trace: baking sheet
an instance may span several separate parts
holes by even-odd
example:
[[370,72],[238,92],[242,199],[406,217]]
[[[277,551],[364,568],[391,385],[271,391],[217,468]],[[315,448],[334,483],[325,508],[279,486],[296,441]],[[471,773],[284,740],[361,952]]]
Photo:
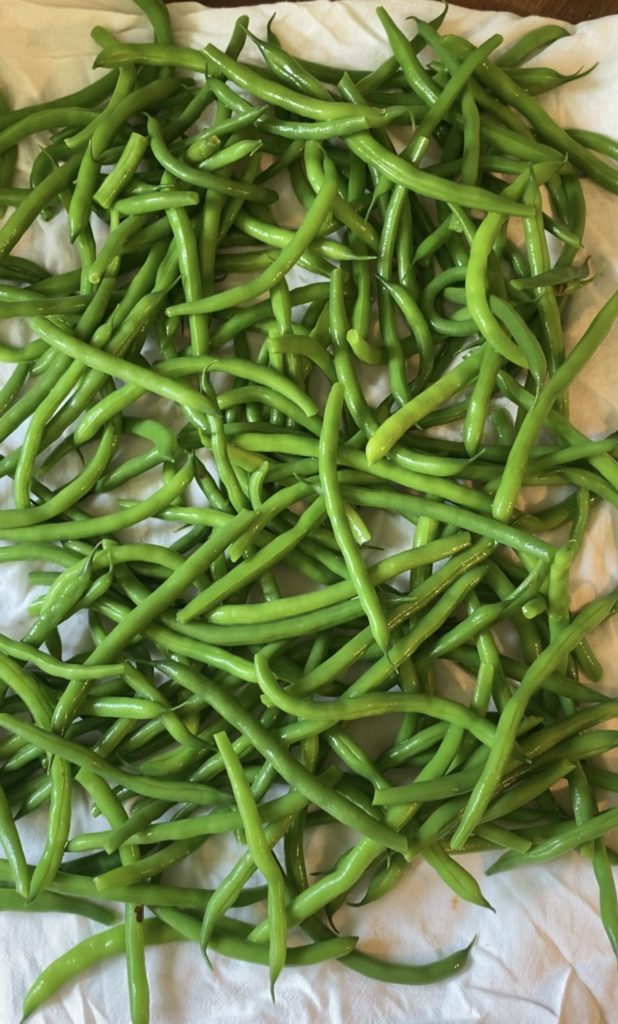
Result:
[[[496,914],[460,902],[421,860],[414,863],[398,886],[376,905],[360,910],[342,909],[335,920],[343,933],[359,934],[362,949],[395,960],[422,963],[455,950],[477,936],[469,968],[462,974],[440,985],[408,989],[367,980],[335,964],[284,973],[278,981],[276,1006],[270,1002],[266,969],[239,964],[213,953],[213,972],[208,971],[197,948],[184,943],[148,951],[153,1024],[276,1024],[321,1021],[362,1024],[495,1024],[604,1024],[615,1020],[618,991],[616,968],[597,910],[597,892],[590,863],[574,855],[559,862],[485,879],[483,873],[493,856],[466,857],[465,864],[479,879]],[[88,34],[93,23],[103,24],[126,41],[148,39],[144,18],[128,0],[105,3],[94,0],[13,0],[0,4],[0,83],[12,105],[21,105],[75,90],[92,79],[91,65],[96,49]],[[372,0],[315,1],[209,11],[195,3],[174,4],[171,9],[177,41],[183,45],[226,44],[236,16],[246,12],[256,33],[263,33],[269,16],[277,12],[276,31],[287,48],[330,64],[372,67],[388,52]],[[599,62],[590,76],[565,86],[544,101],[558,122],[618,134],[618,16],[580,24],[533,62],[568,71]],[[70,916],[0,914],[0,1021],[19,1022],[23,995],[43,967],[99,926]],[[567,343],[573,343],[618,282],[618,199],[586,182],[588,217],[585,242],[596,278],[572,303]],[[128,1020],[124,964],[119,959],[81,977],[32,1017],[33,1024],[121,1024]],[[618,331],[614,331],[587,368],[571,399],[575,423],[595,437],[618,429]],[[618,584],[618,515],[604,506],[595,512],[590,539],[576,567],[574,601],[577,606]],[[498,31],[508,44],[544,19],[475,12],[451,7],[445,27],[478,43]],[[17,637],[26,629],[31,592],[26,576],[14,568],[2,567],[0,629]],[[237,851],[211,839],[185,869],[184,880],[211,886],[223,875]],[[53,226],[31,231],[25,251],[45,256],[46,264],[61,271],[74,263],[74,255],[61,245],[64,233]],[[618,695],[618,620],[595,633],[595,648],[605,667],[604,690]],[[411,12],[430,19],[442,8],[436,3],[395,0],[383,4],[401,24]],[[43,813],[24,822],[23,836],[29,860],[35,859],[42,843]],[[332,855],[315,835],[309,851],[314,870],[330,866]],[[74,818],[75,833],[88,826],[81,812]]]

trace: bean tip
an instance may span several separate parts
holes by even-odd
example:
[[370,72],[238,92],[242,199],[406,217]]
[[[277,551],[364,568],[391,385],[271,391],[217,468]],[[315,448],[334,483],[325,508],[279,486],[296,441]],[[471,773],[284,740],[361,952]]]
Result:
[[464,819],[453,835],[450,841],[450,847],[452,851],[457,852],[462,850],[468,838],[471,831]]
[[500,873],[507,869],[511,866],[511,861],[509,860],[510,854],[504,854],[496,861],[485,870],[485,874],[489,876]]
[[374,438],[371,438],[368,442],[365,449],[365,454],[367,461],[370,466],[373,465],[381,459],[383,454],[381,450],[381,445],[372,443]]

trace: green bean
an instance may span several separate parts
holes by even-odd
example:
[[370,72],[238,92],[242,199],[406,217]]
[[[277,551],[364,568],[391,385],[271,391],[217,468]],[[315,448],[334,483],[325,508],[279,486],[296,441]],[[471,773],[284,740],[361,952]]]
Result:
[[208,313],[228,308],[235,303],[256,297],[264,291],[273,288],[296,263],[308,244],[318,233],[331,206],[336,190],[336,179],[327,173],[324,182],[303,222],[288,244],[275,259],[270,267],[247,285],[237,285],[223,293],[207,297],[192,303],[181,303],[168,308],[167,314],[171,316],[198,313]]
[[[343,856],[334,871],[315,882],[304,892],[300,893],[288,907],[288,920],[290,924],[304,920],[310,915],[356,883],[365,871],[384,849],[365,837]],[[432,761],[422,770],[424,777],[433,777],[442,773],[453,758],[450,742],[442,744]],[[417,809],[417,805],[408,806],[387,811],[387,819],[396,829],[402,829],[413,816]],[[426,976],[428,980],[433,976],[430,969],[427,973],[412,971],[410,978]],[[263,925],[253,931],[253,937],[259,940],[262,936]]]
[[[145,939],[143,921],[138,905],[128,904],[125,909],[125,945],[130,1009],[132,1020],[146,1024],[149,1019],[149,989],[145,961]],[[78,774],[77,779],[94,799],[111,824],[117,824],[126,820],[126,815],[120,803],[102,779],[81,770]],[[124,846],[120,853],[123,864],[133,864],[139,856],[136,848],[132,846]]]
[[416,383],[418,387],[431,373],[433,366],[433,344],[430,330],[421,310],[412,297],[403,286],[384,280],[383,285],[395,301],[402,312],[414,336],[418,348],[420,360],[419,365],[419,370]]
[[[528,369],[527,353],[520,351],[518,344],[509,338],[492,313],[487,292],[487,272],[489,256],[498,234],[504,222],[500,216],[492,213],[487,216],[477,231],[470,252],[470,259],[465,276],[466,299],[469,312],[478,329],[486,340],[503,358]],[[525,170],[506,190],[509,195],[520,195],[528,181],[529,172]],[[535,176],[542,181],[552,176],[556,168],[552,163],[534,165]]]
[[281,559],[283,555],[293,550],[304,536],[312,531],[325,515],[324,501],[318,497],[299,517],[295,526],[260,550],[249,562],[245,562],[233,568],[221,579],[213,583],[199,594],[180,611],[177,616],[179,622],[185,624],[198,615],[203,615],[225,598],[234,594],[238,589],[254,579]]
[[74,479],[54,493],[52,497],[35,507],[15,508],[0,513],[0,529],[9,531],[27,526],[35,527],[64,512],[88,493],[109,463],[116,446],[116,431],[113,424],[108,424],[99,442],[96,455],[89,464]]
[[15,910],[21,912],[48,913],[64,913],[77,914],[91,919],[107,926],[112,925],[116,917],[115,913],[91,901],[60,894],[50,893],[43,893],[34,900],[27,900],[13,891],[2,888],[0,892],[0,907],[4,910]]
[[423,854],[425,860],[439,875],[456,894],[466,901],[490,910],[494,909],[485,898],[476,879],[438,844],[437,844],[426,848]]
[[30,881],[28,876],[26,860],[21,842],[4,789],[0,785],[0,841],[11,869],[12,879],[17,895],[24,899],[29,900],[30,896]]
[[11,251],[45,206],[70,184],[74,174],[80,163],[80,156],[76,155],[54,170],[35,188],[26,196],[5,222],[0,230],[0,257],[4,257]]
[[[273,389],[292,399],[301,411],[309,418],[317,414],[317,407],[314,401],[303,391],[276,371],[267,367],[253,364],[246,360],[231,358],[214,358],[205,360],[201,363],[193,361],[193,367],[212,372],[226,372],[242,378]],[[181,375],[186,368],[190,369],[192,363],[184,363],[180,360],[174,360],[165,365],[165,371],[171,375]]]
[[[132,836],[136,843],[143,845],[155,844],[160,842],[181,840],[221,833],[242,827],[242,821],[238,811],[214,811],[209,814],[167,823],[157,823],[145,829],[135,831]],[[277,822],[297,811],[306,804],[306,798],[296,792],[288,794],[260,804],[258,808],[260,821],[264,823]],[[95,837],[88,843],[101,842],[101,837]],[[104,846],[111,853],[110,841],[106,841]]]
[[449,632],[444,634],[431,645],[431,649],[425,653],[425,658],[419,659],[424,663],[426,658],[441,657],[467,640],[496,621],[503,615],[507,616],[531,598],[541,587],[548,573],[548,567],[546,563],[540,562],[535,565],[533,570],[520,586],[513,591],[507,600],[493,606],[489,605],[476,607],[473,613],[469,615],[465,622],[456,626]]
[[[93,159],[91,143],[89,142],[78,169],[74,188],[68,208],[71,240],[78,245],[82,244],[83,237],[87,232],[89,227],[93,196],[98,186],[100,178],[100,171],[99,164]],[[123,76],[119,76],[119,84],[121,84]],[[131,82],[134,77],[130,75]]]
[[437,102],[431,106],[418,126],[409,144],[410,159],[416,164],[425,153],[430,139],[439,123],[446,117],[459,95],[466,87],[480,63],[502,42],[502,37],[493,35],[475,51],[471,52],[468,58],[457,68],[453,65],[450,79],[444,88]]
[[88,298],[81,296],[68,297],[40,296],[30,290],[18,289],[13,289],[3,286],[0,290],[0,319],[12,318],[18,315],[29,316],[41,315],[48,316],[60,314],[64,316],[76,312],[82,312],[88,303]]
[[136,0],[137,6],[141,9],[148,19],[153,27],[155,42],[160,45],[167,45],[172,43],[173,39],[170,14],[164,3],[159,0]]
[[4,652],[0,656],[0,673],[3,682],[7,684],[29,711],[34,721],[43,728],[49,728],[51,709],[49,701],[33,678],[18,665],[14,664],[11,656]]
[[118,662],[107,665],[99,665],[88,668],[71,662],[61,662],[52,656],[25,643],[0,636],[0,651],[13,657],[20,662],[31,662],[48,675],[60,679],[76,678],[103,679],[109,676],[121,676],[125,669],[124,662]]
[[205,787],[199,784],[186,784],[182,786],[161,781],[151,782],[111,765],[102,758],[76,743],[12,718],[3,713],[0,717],[2,724],[8,731],[29,741],[49,753],[65,759],[95,774],[106,776],[136,792],[146,796],[169,794],[172,800],[183,799],[183,791],[189,800],[205,805],[215,802],[221,802],[222,795],[210,787]]
[[[24,1020],[31,1015],[60,988],[80,972],[104,959],[117,955],[124,951],[125,945],[124,925],[116,925],[82,941],[61,957],[53,961],[42,973],[29,990],[24,999],[23,1008]],[[182,937],[173,929],[155,920],[150,919],[144,922],[145,943],[156,945],[178,940]]]
[[569,129],[569,135],[584,146],[592,149],[614,160],[618,159],[618,150],[615,140],[601,133],[577,128],[579,129]]
[[384,127],[401,119],[407,121],[408,107],[395,105],[386,110],[380,111],[376,110],[374,116],[370,119],[366,116],[352,116],[317,122],[294,122],[279,120],[266,116],[260,117],[259,123],[268,133],[285,138],[321,141],[331,139],[335,137],[345,137],[370,128]]
[[447,187],[437,178],[410,165],[400,157],[388,151],[368,133],[362,132],[350,137],[349,146],[352,151],[374,167],[395,185],[401,185],[413,192],[441,201],[453,201],[464,207],[477,208],[498,213],[503,216],[512,215],[526,217],[531,213],[526,206],[501,195],[492,196],[483,189],[476,186],[452,183]]
[[141,857],[133,863],[109,868],[107,864],[101,868],[102,873],[95,876],[95,887],[100,894],[114,888],[131,889],[134,884],[140,884],[152,877],[159,875],[195,852],[204,842],[204,837],[199,837],[170,843],[153,853]]
[[137,195],[127,197],[116,200],[113,208],[115,213],[125,216],[134,214],[139,215],[152,212],[172,210],[198,205],[200,200],[199,194],[194,191],[183,191],[171,189],[162,189],[141,192]]
[[97,351],[43,318],[33,317],[30,322],[33,329],[51,345],[55,348],[81,363],[103,373],[116,376],[130,383],[136,384],[160,396],[180,403],[192,410],[210,415],[217,415],[213,405],[207,398],[180,384],[172,383],[156,372],[142,367],[136,367],[132,364],[107,352]]
[[[524,228],[526,236],[531,275],[537,278],[538,287],[535,291],[540,317],[541,326],[547,350],[550,370],[554,372],[564,359],[564,342],[560,317],[556,296],[551,280],[547,281],[544,276],[550,269],[550,259],[546,241],[542,215],[542,200],[539,189],[531,182],[524,193],[537,213],[528,220]],[[566,398],[558,395],[558,406],[563,411]]]
[[109,45],[105,45],[95,59],[95,67],[121,67],[126,64],[141,64],[145,66],[164,67],[174,67],[200,73],[205,70],[205,64],[203,56],[200,52],[188,47],[182,47],[173,43],[148,43],[124,44],[117,41],[112,44],[110,39]]
[[[539,136],[568,156],[578,167],[594,181],[613,192],[618,191],[618,179],[615,172],[610,166],[590,155],[582,145],[570,137],[568,133],[558,126],[536,101],[510,79],[508,74],[491,62],[487,60],[477,72],[479,81],[488,87],[497,98],[510,105],[522,114],[536,130]],[[448,42],[449,48],[460,58],[469,52],[470,44],[463,39],[451,37]]]
[[[606,844],[601,838],[594,842],[592,849],[593,868],[599,889],[601,918],[607,935],[615,953],[618,943],[618,907],[616,890]],[[570,779],[571,792],[575,815],[581,826],[593,818],[598,810],[594,796],[591,792],[589,782],[581,766],[577,765]]]
[[606,597],[598,598],[589,603],[543,652],[538,659],[528,670],[515,694],[511,698],[504,710],[497,728],[498,739],[489,757],[485,768],[474,789],[464,816],[453,837],[452,843],[455,849],[473,830],[475,821],[479,820],[491,797],[506,761],[511,754],[513,734],[522,717],[529,699],[542,683],[545,675],[550,673],[561,661],[563,657],[593,625],[603,621],[615,611],[616,594]]
[[[308,614],[322,607],[329,607],[354,596],[354,582],[345,580],[318,591],[257,605],[222,605],[212,611],[209,616],[210,622],[224,624],[255,624]],[[374,584],[385,582],[402,572],[420,565],[429,564],[454,554],[468,546],[470,542],[468,534],[462,533],[387,558],[369,568],[369,575]]]
[[37,620],[24,636],[24,643],[37,646],[45,641],[49,633],[74,611],[75,607],[81,600],[90,586],[94,576],[91,556],[75,563],[59,575],[48,589],[38,610]]
[[570,823],[561,826],[554,837],[536,845],[527,854],[520,854],[515,851],[505,854],[491,866],[488,873],[496,873],[521,863],[533,862],[541,862],[551,859],[571,850],[575,849],[589,841],[603,836],[618,823],[618,808],[612,808],[598,814],[584,824]]
[[344,965],[365,976],[382,982],[409,985],[430,984],[452,976],[464,968],[467,961],[471,945],[469,945],[443,958],[424,965],[400,964],[386,961],[374,956],[370,956],[359,951],[353,951],[342,957],[341,961]]
[[399,711],[417,710],[442,720],[458,724],[467,729],[481,742],[491,746],[494,738],[493,728],[461,707],[437,697],[430,697],[420,694],[378,694],[366,697],[358,696],[331,701],[326,705],[286,694],[280,690],[264,656],[256,655],[256,672],[259,684],[269,703],[299,718],[315,718],[329,723],[351,720]]
[[[257,750],[264,750],[268,745],[270,759],[281,776],[319,806],[332,807],[341,821],[348,822],[352,828],[358,828],[368,835],[375,835],[378,842],[383,842],[388,847],[404,852],[407,844],[401,837],[332,791],[324,790],[308,772],[289,756],[282,746],[270,737],[264,728],[241,709],[220,689],[215,687],[213,683],[183,667],[180,673],[184,681],[204,693],[209,693],[212,704],[230,725],[242,721],[244,730]],[[167,661],[164,668],[174,677],[180,670]]]
[[325,409],[319,451],[319,470],[326,511],[340,550],[344,558],[357,595],[369,622],[372,634],[379,648],[385,653],[390,646],[389,629],[377,594],[367,569],[359,552],[346,515],[336,473],[336,457],[343,400],[343,386],[339,383],[332,385]]
[[530,58],[534,56],[541,50],[558,40],[570,36],[570,31],[565,25],[547,24],[532,29],[524,34],[501,55],[497,58],[496,63],[503,68],[513,68],[525,62]]
[[[550,161],[558,161],[561,152],[556,148],[539,143],[521,131],[522,125],[518,125],[514,130],[502,124],[492,123],[489,119],[482,124],[481,133],[488,141],[497,146],[509,156],[525,160],[533,159],[538,162]],[[557,166],[556,173],[561,174],[560,170]]]
[[384,421],[367,442],[366,451],[368,462],[372,464],[385,456],[410,428],[429,413],[459,392],[472,380],[480,368],[483,352],[479,349],[465,359],[446,375],[431,385]]
[[544,354],[539,343],[528,326],[518,313],[498,296],[491,296],[489,301],[491,310],[507,328],[524,354],[531,375],[538,390],[544,382],[547,368]]
[[[200,936],[200,944],[205,948],[213,933],[217,922],[226,911],[236,903],[243,887],[251,876],[255,869],[255,865],[248,851],[237,862],[209,899],[204,914]],[[287,836],[287,830],[291,819],[287,816],[275,825],[271,825],[263,834],[266,842],[271,849],[285,832]]]
[[[105,661],[112,652],[121,650],[129,638],[142,630],[172,604],[178,595],[193,583],[200,571],[222,552],[230,541],[246,528],[254,513],[240,513],[229,525],[216,532],[185,561],[156,589],[124,618],[87,659],[90,664]],[[54,724],[62,729],[75,714],[80,700],[87,690],[87,682],[75,680],[67,687],[57,705],[54,714]]]
[[[557,411],[550,411],[548,421],[551,426],[566,442],[575,444],[588,441],[588,438],[574,427]],[[520,387],[512,378],[503,371],[499,372],[497,382],[501,391],[517,398],[518,402],[527,410],[531,408],[533,401],[533,396]],[[590,457],[590,462],[593,467],[601,476],[615,487],[618,483],[618,467],[614,459],[605,455]]]
[[495,519],[507,521],[511,516],[525,470],[528,453],[540,429],[561,391],[592,355],[603,341],[618,313],[618,292],[616,292],[597,314],[585,333],[539,394],[523,422],[508,455],[503,476],[495,495],[492,508]]
[[0,535],[10,540],[44,541],[58,539],[64,540],[90,537],[124,528],[139,522],[145,517],[156,515],[159,510],[169,507],[169,503],[182,494],[192,480],[192,467],[189,459],[169,481],[143,501],[135,502],[131,506],[109,514],[90,518],[76,518],[69,522],[47,523],[36,526],[11,527],[4,530],[0,528]]
[[137,132],[132,132],[113,170],[108,173],[92,198],[105,209],[110,209],[117,197],[126,187],[137,170],[147,149],[148,141],[146,137]]
[[49,769],[51,784],[51,799],[46,844],[31,879],[29,895],[32,900],[46,890],[60,867],[64,854],[65,846],[69,835],[71,820],[71,779],[69,767],[65,761],[54,756]]
[[117,73],[112,72],[98,79],[74,93],[36,104],[10,111],[4,109],[0,115],[0,128],[4,128],[31,114],[37,113],[43,110],[66,107],[93,107],[104,100],[111,92],[117,77]]
[[[238,936],[239,930],[242,935],[246,934],[246,929],[241,922],[228,918],[220,922],[220,927],[226,931],[222,934],[213,936],[210,943],[212,948],[223,954],[252,963],[267,964],[267,951],[261,946]],[[342,936],[305,945],[287,948],[285,966],[307,966],[328,959],[344,957],[353,950],[357,942],[356,937]],[[164,910],[157,908],[157,915],[173,923],[173,928],[180,928],[182,936],[196,942],[199,932],[199,924],[191,915],[178,911]]]
[[309,116],[314,120],[320,121],[343,118],[351,114],[368,118],[373,127],[373,118],[376,114],[380,118],[380,112],[369,106],[361,106],[351,110],[349,104],[330,100],[324,100],[300,96],[293,90],[281,85],[271,83],[267,78],[256,71],[240,64],[224,54],[214,46],[209,44],[205,49],[207,68],[210,65],[246,91],[267,102],[305,117]]
[[455,511],[448,506],[408,494],[398,494],[394,501],[390,492],[351,485],[346,487],[344,492],[349,499],[370,507],[382,508],[395,514],[400,514],[414,521],[420,516],[427,515],[443,523],[448,523],[505,545],[523,553],[546,559],[550,557],[553,550],[550,545],[514,527],[509,527],[462,508]]
[[[396,665],[402,663],[430,633],[433,626],[443,622],[475,580],[475,576],[465,575],[469,568],[486,559],[493,545],[481,542],[460,555],[455,556],[443,567],[417,588],[413,597],[403,605],[395,607],[389,614],[390,626],[394,628],[411,617],[446,590],[453,581],[463,578],[459,585],[444,596],[433,610],[429,623],[422,621],[409,631],[407,636],[397,641],[389,653],[389,657],[383,657],[366,671],[354,685],[357,692],[366,692],[377,687],[391,675]],[[298,692],[304,694],[320,689],[347,669],[367,651],[372,639],[371,632],[369,626],[351,639],[313,671],[305,676]]]
[[166,145],[161,127],[154,117],[149,117],[147,122],[151,148],[155,158],[162,167],[174,177],[198,188],[212,190],[221,194],[266,203],[272,203],[277,196],[271,190],[261,186],[244,183],[237,179],[226,179],[216,173],[193,167],[172,154]]
[[149,84],[134,90],[106,110],[94,129],[90,142],[92,156],[96,163],[102,163],[103,155],[110,145],[117,130],[134,114],[145,110],[170,96],[178,87],[178,80],[173,78],[160,78]]
[[[215,740],[226,769],[243,823],[247,843],[256,866],[265,878],[268,886],[268,908],[270,937],[269,948],[269,962],[271,995],[274,1001],[274,988],[277,978],[285,963],[286,954],[287,932],[285,913],[285,888],[280,868],[263,833],[259,814],[239,760],[226,733],[216,733]],[[201,942],[203,951],[205,952],[204,932],[202,929]]]

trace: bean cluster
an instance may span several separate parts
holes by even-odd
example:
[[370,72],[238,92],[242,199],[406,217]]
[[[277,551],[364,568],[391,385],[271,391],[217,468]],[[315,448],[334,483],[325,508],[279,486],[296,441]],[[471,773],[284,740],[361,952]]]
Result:
[[[460,898],[488,907],[477,880],[454,854],[503,850],[492,872],[577,851],[593,861],[604,927],[618,952],[618,910],[607,833],[618,824],[618,808],[598,809],[618,783],[596,758],[616,748],[617,703],[597,687],[602,672],[586,637],[618,607],[615,591],[571,613],[569,578],[596,504],[618,505],[617,439],[589,440],[569,420],[568,389],[604,340],[618,313],[616,292],[567,355],[562,328],[569,298],[590,276],[581,252],[585,215],[582,176],[618,193],[618,143],[592,132],[559,128],[533,97],[574,78],[525,62],[567,32],[556,24],[533,29],[507,50],[498,35],[478,46],[418,20],[411,39],[382,8],[376,12],[392,53],[371,72],[327,67],[285,52],[272,24],[259,40],[241,16],[226,50],[177,46],[163,2],[136,0],[154,29],[154,42],[128,45],[95,27],[102,77],[70,96],[0,115],[0,317],[24,320],[31,340],[0,345],[0,360],[14,366],[0,392],[1,473],[10,483],[11,505],[0,510],[0,563],[21,563],[41,590],[22,638],[0,637],[0,908],[81,914],[107,926],[46,968],[24,999],[26,1017],[78,972],[118,952],[126,955],[131,1020],[149,1020],[145,946],[187,939],[210,951],[269,966],[272,991],[282,967],[335,959],[360,974],[403,985],[438,981],[465,967],[469,947],[425,966],[384,963],[335,930],[331,918],[346,901],[374,902],[392,888],[411,861],[422,856]],[[167,873],[218,834],[238,835],[247,850],[215,889],[174,884]],[[13,251],[38,218],[65,223],[77,266],[62,274]],[[336,864],[309,875],[306,835],[343,826],[357,835]],[[47,807],[47,833],[38,863],[27,865],[16,820]],[[31,135],[44,139],[24,186],[13,186],[17,147]],[[99,828],[75,834],[72,810],[85,791]],[[448,698],[439,684],[445,668],[468,679],[467,701]],[[67,629],[79,619],[86,637],[79,651],[67,649]],[[548,500],[532,512],[525,503],[527,487],[545,487]],[[241,59],[249,36],[262,56],[260,67]],[[257,912],[252,925],[233,912],[250,904]],[[288,932],[299,925],[307,944],[289,944]]]

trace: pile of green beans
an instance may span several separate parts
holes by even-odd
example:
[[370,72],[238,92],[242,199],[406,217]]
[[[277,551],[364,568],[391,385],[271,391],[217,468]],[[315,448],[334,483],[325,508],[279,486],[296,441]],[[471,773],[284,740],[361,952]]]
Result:
[[[455,854],[502,851],[491,872],[576,851],[592,860],[604,928],[618,954],[617,854],[605,840],[618,815],[606,802],[617,776],[597,758],[616,749],[618,703],[600,688],[601,669],[586,637],[618,609],[618,591],[571,611],[569,579],[596,505],[618,505],[618,441],[588,439],[569,420],[569,387],[602,344],[618,314],[618,292],[610,297],[567,353],[563,325],[570,295],[585,283],[583,176],[618,194],[617,143],[596,133],[559,128],[533,97],[576,78],[525,62],[568,31],[556,24],[532,29],[508,50],[497,35],[478,48],[444,30],[443,17],[402,30],[382,8],[376,12],[392,54],[371,72],[326,67],[284,51],[272,23],[259,40],[240,17],[226,51],[178,46],[162,0],[136,0],[152,24],[153,42],[128,45],[95,27],[102,77],[75,94],[0,115],[0,317],[27,325],[29,342],[2,341],[0,360],[11,368],[0,391],[1,472],[11,497],[0,511],[0,563],[21,565],[37,590],[25,635],[0,637],[0,908],[75,913],[107,925],[46,968],[24,998],[24,1019],[82,970],[124,952],[132,1022],[145,1024],[150,1016],[145,946],[182,940],[198,942],[203,952],[268,965],[272,994],[281,969],[333,959],[367,977],[413,985],[439,981],[466,967],[470,946],[426,965],[383,962],[334,929],[333,916],[346,901],[373,902],[393,888],[410,862],[423,857],[459,898],[488,907],[478,882]],[[247,849],[215,889],[175,884],[173,869],[217,835],[235,834]],[[14,251],[39,217],[65,224],[76,268],[58,274]],[[343,836],[341,825],[356,835],[335,865],[306,862],[312,829]],[[19,822],[46,807],[48,824],[37,864],[25,862]],[[26,180],[15,180],[16,149],[32,135],[41,143]],[[454,669],[469,685],[465,702],[444,696],[439,680]],[[86,798],[97,830],[75,832],[73,806]],[[259,67],[242,58],[249,35],[262,55]],[[544,487],[546,502],[531,511],[526,488]],[[233,916],[239,906],[255,909],[253,924]],[[298,924],[307,944],[289,944],[288,932]],[[75,622],[85,636],[78,651],[69,642]]]

